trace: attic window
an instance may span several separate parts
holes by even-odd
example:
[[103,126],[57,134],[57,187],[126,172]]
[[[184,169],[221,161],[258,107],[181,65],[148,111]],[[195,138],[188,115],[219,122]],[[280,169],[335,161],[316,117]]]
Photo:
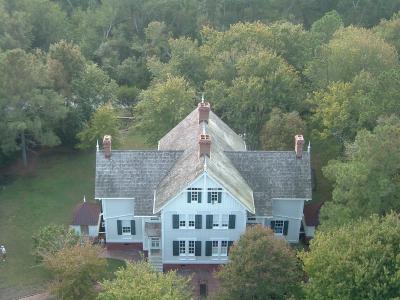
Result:
[[211,204],[220,203],[222,202],[222,188],[208,188],[208,203],[213,203]]
[[200,188],[189,188],[188,191],[187,198],[187,202],[189,203],[193,202],[197,203],[201,203],[202,193],[201,194],[202,189]]

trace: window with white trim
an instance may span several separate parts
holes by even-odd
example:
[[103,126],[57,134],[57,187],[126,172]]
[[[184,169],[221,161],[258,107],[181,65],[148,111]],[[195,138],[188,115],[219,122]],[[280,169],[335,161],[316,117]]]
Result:
[[212,203],[213,204],[221,202],[222,196],[222,188],[208,188],[208,203]]
[[212,256],[218,256],[219,254],[219,241],[212,241]]
[[193,229],[195,228],[195,215],[190,214],[192,215],[188,215],[188,228]]
[[227,229],[229,224],[229,215],[225,214],[224,213],[221,217],[221,227]]
[[121,221],[122,231],[122,235],[131,235],[131,221],[129,220],[123,220]]
[[188,190],[191,194],[190,201],[193,202],[197,202],[195,203],[199,202],[199,198],[201,203],[201,198],[200,200],[202,188],[188,188]]
[[221,241],[221,256],[227,256],[228,252],[228,241]]
[[188,255],[193,256],[195,253],[195,241],[191,240],[189,241],[188,242]]
[[181,228],[185,228],[186,226],[186,215],[179,215],[179,226],[180,230]]
[[284,225],[284,221],[282,220],[275,220],[274,233],[277,234],[283,234]]
[[213,217],[213,228],[219,228],[219,221],[220,215],[214,214]]
[[179,253],[181,256],[186,254],[186,241],[182,240],[180,241],[179,242]]

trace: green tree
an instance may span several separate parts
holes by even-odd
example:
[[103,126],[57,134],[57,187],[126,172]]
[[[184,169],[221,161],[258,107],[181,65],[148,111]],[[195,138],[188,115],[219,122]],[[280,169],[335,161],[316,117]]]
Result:
[[77,138],[79,139],[80,143],[78,144],[78,148],[83,149],[87,149],[94,146],[99,139],[101,141],[104,135],[111,135],[113,140],[113,145],[118,145],[119,139],[119,129],[120,123],[117,114],[112,105],[108,103],[100,107],[92,116],[82,131],[77,134]]
[[4,112],[0,122],[2,143],[0,147],[4,153],[21,150],[24,164],[27,165],[27,150],[30,146],[38,144],[42,145],[51,146],[57,145],[60,141],[55,132],[56,126],[60,120],[64,118],[66,112],[62,99],[52,88],[52,84],[49,78],[46,65],[41,61],[40,57],[33,54],[28,54],[20,49],[14,49],[0,54],[0,107],[2,112]]
[[263,151],[264,150],[292,150],[294,146],[294,136],[297,134],[304,134],[305,127],[305,123],[297,112],[283,113],[280,109],[274,108],[271,113],[269,119],[265,124],[262,129],[260,138]]
[[326,43],[331,39],[333,35],[338,29],[343,28],[344,25],[342,20],[340,16],[337,12],[337,11],[334,10],[327,13],[320,19],[314,22],[311,27],[310,31],[315,35],[318,40],[324,43]]
[[39,229],[39,231],[32,236],[33,242],[33,255],[36,257],[37,261],[41,261],[46,256],[55,254],[57,252],[66,247],[70,247],[75,245],[79,242],[80,238],[75,232],[69,229],[62,225],[51,224],[46,226]]
[[400,264],[399,260],[400,246],[400,220],[398,214],[391,213],[383,217],[373,216],[363,219],[354,220],[349,223],[338,228],[333,228],[329,230],[318,230],[310,245],[310,249],[301,253],[300,257],[304,265],[304,270],[307,274],[308,279],[303,288],[308,299],[350,299],[354,300],[363,299],[396,299],[400,293]]
[[93,299],[96,294],[95,285],[103,276],[106,270],[107,263],[105,258],[101,257],[102,248],[98,246],[93,245],[89,242],[85,242],[71,247],[66,247],[53,254],[49,255],[44,258],[44,262],[46,267],[55,278],[49,286],[49,292],[58,299],[72,300],[77,299]]
[[400,13],[397,13],[393,15],[393,17],[389,20],[387,20],[383,19],[377,26],[373,28],[373,31],[377,34],[387,42],[395,47],[398,53],[400,53]]
[[305,72],[316,87],[323,88],[329,85],[330,82],[337,81],[349,82],[362,71],[367,71],[373,75],[377,75],[398,65],[398,59],[396,51],[393,46],[390,45],[377,35],[371,31],[363,28],[349,27],[338,30],[328,44],[321,47],[316,56],[310,63]]
[[205,82],[205,89],[207,92],[207,98],[211,99],[215,101],[214,107],[230,125],[240,133],[246,133],[246,141],[252,149],[258,148],[260,143],[260,136],[261,130],[274,106],[284,111],[301,110],[302,106],[303,91],[299,76],[292,67],[287,64],[282,58],[266,50],[261,50],[248,53],[240,57],[234,67],[237,69],[237,76],[232,82],[232,86],[213,80]]
[[271,230],[260,225],[256,225],[247,229],[236,244],[230,249],[230,262],[222,267],[217,274],[223,289],[220,294],[221,299],[288,299],[299,290],[301,279],[301,272],[300,267],[294,252],[284,239],[276,238]]
[[[336,211],[340,211],[345,217],[349,216],[353,218],[360,216],[367,216],[373,213],[384,214],[392,210],[398,211],[400,207],[399,195],[400,191],[399,171],[400,169],[400,157],[397,152],[400,146],[400,122],[398,117],[393,116],[379,120],[378,124],[372,132],[365,130],[359,131],[354,142],[346,145],[346,155],[345,160],[341,161],[333,160],[323,170],[325,176],[333,182],[334,187],[332,196],[334,209],[323,208],[323,220],[327,218],[330,224],[336,223]],[[337,222],[341,222],[344,218],[340,218]]]
[[189,280],[179,276],[173,271],[166,273],[162,273],[156,272],[148,262],[142,261],[136,262],[128,262],[126,268],[122,268],[115,272],[116,278],[112,280],[104,281],[102,284],[102,290],[97,298],[98,300],[127,299],[154,299],[177,300],[183,300],[190,299],[192,294],[189,285]]
[[139,97],[140,101],[136,106],[134,110],[134,114],[136,121],[136,127],[147,139],[149,143],[156,143],[167,131],[171,129],[183,119],[194,107],[195,90],[189,84],[186,80],[181,77],[169,77],[165,82],[152,84],[147,90],[142,91]]

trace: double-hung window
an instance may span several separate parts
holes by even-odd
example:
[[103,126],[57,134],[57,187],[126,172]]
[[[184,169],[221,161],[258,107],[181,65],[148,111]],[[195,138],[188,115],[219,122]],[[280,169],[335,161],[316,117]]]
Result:
[[283,233],[284,227],[284,221],[282,220],[275,220],[274,233],[280,235],[284,234]]
[[189,256],[194,256],[195,252],[195,241],[191,240],[189,241],[188,242],[188,252],[187,252]]
[[186,255],[186,242],[185,240],[181,240],[180,242],[179,240],[179,255],[182,256]]
[[208,188],[207,202],[210,203],[214,204],[217,203],[221,203],[222,199],[222,188]]
[[212,256],[218,256],[219,254],[219,241],[212,241]]
[[220,223],[219,225],[219,223],[220,215],[214,214],[213,217],[213,228],[219,228]]
[[122,220],[122,235],[131,235],[131,221],[129,220]]
[[221,227],[225,229],[229,228],[228,227],[229,221],[229,215],[225,214],[224,213],[221,217]]
[[190,214],[189,216],[188,214],[188,228],[190,229],[194,229],[195,227],[195,215]]
[[188,191],[187,198],[187,202],[190,203],[192,202],[197,203],[201,203],[202,193],[201,194],[202,189],[200,188],[189,188]]
[[185,228],[186,228],[186,215],[179,215],[179,227],[180,229]]
[[223,256],[227,256],[228,252],[228,241],[221,241],[221,250],[220,255]]

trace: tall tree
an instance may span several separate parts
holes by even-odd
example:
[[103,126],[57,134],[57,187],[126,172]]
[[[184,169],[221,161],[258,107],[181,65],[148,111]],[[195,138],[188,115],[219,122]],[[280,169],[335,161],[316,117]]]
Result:
[[100,107],[92,116],[81,132],[79,132],[77,136],[80,142],[77,146],[81,149],[87,149],[94,146],[98,140],[102,139],[104,135],[111,135],[113,140],[113,145],[118,145],[119,139],[119,127],[120,123],[116,112],[110,103],[108,103]]
[[375,32],[387,42],[395,47],[398,53],[400,53],[400,12],[394,14],[390,20],[383,19],[377,26],[373,28],[374,33]]
[[301,279],[301,274],[300,267],[295,254],[285,240],[276,238],[271,230],[257,224],[256,226],[247,228],[246,232],[242,235],[237,243],[230,250],[230,261],[218,271],[217,276],[220,280],[222,288],[220,295],[221,299],[288,299],[299,290]]
[[297,112],[283,113],[280,109],[274,108],[271,113],[268,120],[265,124],[262,129],[260,138],[263,151],[264,150],[292,150],[294,146],[294,136],[297,134],[304,134],[305,128],[305,123]]
[[171,271],[167,273],[162,273],[156,272],[148,262],[142,261],[137,262],[129,262],[126,267],[115,272],[116,278],[102,283],[102,290],[97,299],[102,300],[133,299],[154,299],[177,300],[183,300],[190,299],[192,294],[189,287],[189,280],[176,274],[176,272]]
[[146,137],[149,143],[156,143],[167,131],[171,129],[189,113],[194,107],[195,91],[183,77],[170,77],[164,82],[154,84],[140,94],[140,100],[135,108],[134,113],[136,121],[136,128],[143,133]]
[[391,213],[383,217],[373,216],[364,219],[354,220],[347,224],[340,227],[322,231],[318,230],[310,245],[310,249],[301,253],[300,257],[304,265],[304,270],[307,274],[308,280],[303,287],[307,299],[355,299],[396,299],[400,293],[400,263],[399,259],[400,247],[400,219],[398,214]]
[[349,27],[338,30],[328,44],[320,48],[316,56],[310,63],[305,73],[311,80],[316,87],[321,88],[327,87],[331,81],[342,81],[347,82],[351,80],[362,71],[367,71],[374,75],[377,75],[398,65],[398,57],[395,49],[372,31],[362,28]]
[[400,157],[397,152],[400,146],[400,121],[398,117],[392,116],[393,117],[381,119],[378,123],[378,125],[372,132],[364,130],[359,131],[353,144],[346,145],[346,157],[344,161],[332,161],[323,169],[324,175],[334,183],[332,206],[335,208],[327,207],[322,209],[321,214],[322,224],[326,223],[334,225],[346,218],[336,219],[336,212],[338,211],[352,218],[360,216],[367,216],[373,213],[384,214],[393,210],[398,211],[400,207],[399,195],[400,191],[399,173],[400,167]]
[[56,126],[60,120],[64,118],[66,112],[62,99],[52,88],[52,83],[49,78],[46,65],[39,57],[33,54],[27,54],[23,50],[17,49],[4,52],[0,54],[0,103],[1,111],[4,113],[0,123],[2,139],[1,148],[3,152],[12,152],[17,150],[21,150],[24,165],[27,165],[27,149],[32,145],[38,144],[49,146],[57,145],[60,141],[55,132]]

